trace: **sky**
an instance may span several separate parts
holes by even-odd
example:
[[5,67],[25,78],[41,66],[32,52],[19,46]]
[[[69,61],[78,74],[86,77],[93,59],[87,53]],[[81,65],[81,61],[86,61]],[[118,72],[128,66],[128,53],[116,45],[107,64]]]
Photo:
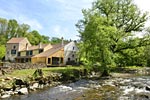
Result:
[[[30,25],[32,31],[33,30],[38,30],[41,35],[45,35],[51,37],[56,37],[60,38],[63,37],[66,39],[71,40],[69,39],[74,40],[79,39],[77,29],[75,26],[75,25],[78,21],[79,20],[83,18],[82,11],[80,11],[84,8],[90,8],[93,1],[96,1],[94,0],[0,0],[0,18],[12,19],[16,19],[20,25],[24,23]],[[139,8],[143,11],[150,11],[150,0],[134,0],[135,4],[137,4]]]

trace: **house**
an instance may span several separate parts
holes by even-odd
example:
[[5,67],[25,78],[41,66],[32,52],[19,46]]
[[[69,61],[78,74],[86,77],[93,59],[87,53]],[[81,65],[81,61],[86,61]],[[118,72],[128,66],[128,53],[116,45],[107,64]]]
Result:
[[27,39],[28,38],[13,38],[9,40],[6,45],[6,52],[5,59],[6,61],[10,61],[18,63],[23,63],[30,62],[34,64],[35,63],[44,63],[48,65],[46,66],[59,66],[69,64],[73,64],[77,63],[77,53],[78,49],[75,42],[63,43],[63,39],[62,42],[62,43],[54,45],[49,44],[45,44],[39,43],[39,45],[33,46],[31,45]]

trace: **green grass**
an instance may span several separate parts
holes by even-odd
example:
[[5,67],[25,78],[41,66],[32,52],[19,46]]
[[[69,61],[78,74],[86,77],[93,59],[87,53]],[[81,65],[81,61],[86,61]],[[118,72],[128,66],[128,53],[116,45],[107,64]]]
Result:
[[[7,74],[1,77],[12,77],[25,78],[29,76],[32,76],[36,69],[24,69],[22,70],[15,70],[11,73]],[[74,69],[81,69],[84,67],[74,67],[68,66],[66,67],[53,67],[45,68],[41,68],[44,74],[44,76],[46,76],[50,74],[52,72],[56,72],[60,73],[66,71],[70,71]]]
[[134,70],[135,69],[142,69],[144,67],[140,66],[127,66],[123,68],[132,69]]

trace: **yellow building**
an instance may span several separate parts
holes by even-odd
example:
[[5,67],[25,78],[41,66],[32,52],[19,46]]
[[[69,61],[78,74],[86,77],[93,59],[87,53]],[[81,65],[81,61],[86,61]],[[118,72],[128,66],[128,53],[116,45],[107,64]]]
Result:
[[55,66],[60,65],[58,66],[64,65],[64,46],[58,45],[54,45],[53,48],[51,48],[48,50],[39,54],[32,57],[31,60],[32,63],[45,63],[49,66]]
[[27,39],[28,38],[13,38],[9,40],[6,45],[6,52],[7,52],[5,56],[5,60],[8,61],[19,63],[44,63],[48,66],[58,66],[74,63],[78,62],[77,61],[76,51],[78,51],[78,49],[75,44],[75,42],[71,42],[66,44],[65,45],[62,39],[62,43],[54,45],[48,44],[43,44],[39,43],[39,45],[33,46],[30,43]]

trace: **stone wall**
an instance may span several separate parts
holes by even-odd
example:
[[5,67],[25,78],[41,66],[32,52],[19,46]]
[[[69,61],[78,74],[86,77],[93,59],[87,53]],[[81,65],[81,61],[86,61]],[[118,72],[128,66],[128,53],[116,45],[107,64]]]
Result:
[[38,63],[34,64],[30,63],[3,63],[3,67],[1,68],[5,69],[16,70],[27,69],[38,68],[42,68],[47,67],[46,64],[42,63]]

